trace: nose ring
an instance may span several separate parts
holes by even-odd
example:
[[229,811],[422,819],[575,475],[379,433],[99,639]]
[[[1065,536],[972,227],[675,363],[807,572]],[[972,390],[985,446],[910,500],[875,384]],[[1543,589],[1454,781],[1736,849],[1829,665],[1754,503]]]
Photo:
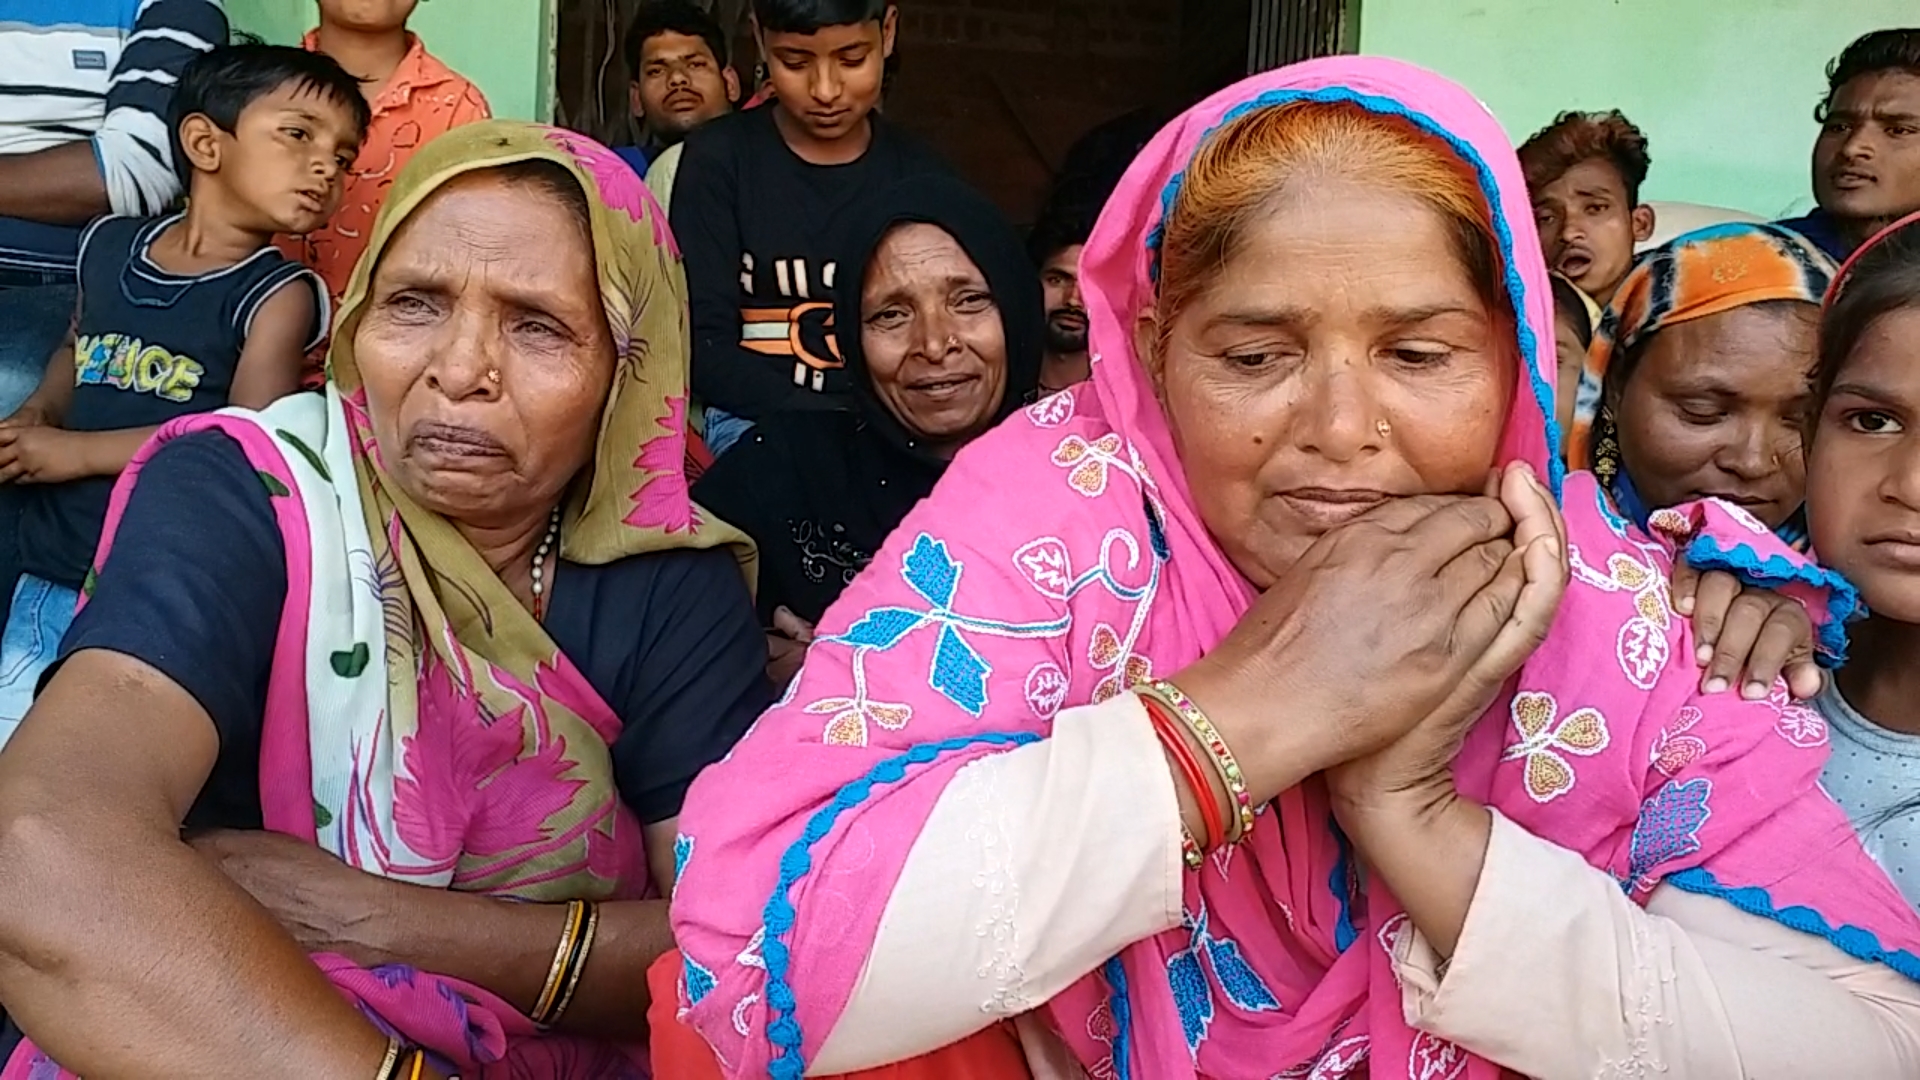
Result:
[[485,377],[490,384],[497,385],[501,382],[501,376],[499,371],[496,367],[495,369],[490,369],[486,372]]

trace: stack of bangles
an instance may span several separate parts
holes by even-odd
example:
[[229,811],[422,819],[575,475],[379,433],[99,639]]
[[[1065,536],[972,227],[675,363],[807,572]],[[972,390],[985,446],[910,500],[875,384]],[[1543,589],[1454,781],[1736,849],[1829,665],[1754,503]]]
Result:
[[575,899],[568,902],[566,920],[547,979],[530,1017],[538,1027],[546,1029],[556,1024],[567,1010],[578,987],[595,936],[599,914],[598,904]]
[[[1246,837],[1254,825],[1255,811],[1240,766],[1229,747],[1203,711],[1175,685],[1162,679],[1132,687],[1145,707],[1157,737],[1191,791],[1199,808],[1205,835],[1197,839],[1183,822],[1181,829],[1183,858],[1189,869],[1197,871],[1203,866],[1204,853],[1220,846],[1236,844]],[[1192,746],[1195,742],[1204,749],[1213,775],[1224,789],[1234,818],[1230,825],[1224,820],[1215,789]]]
[[389,1038],[388,1048],[375,1080],[421,1080],[425,1063],[425,1051],[420,1049],[406,1050],[400,1040]]

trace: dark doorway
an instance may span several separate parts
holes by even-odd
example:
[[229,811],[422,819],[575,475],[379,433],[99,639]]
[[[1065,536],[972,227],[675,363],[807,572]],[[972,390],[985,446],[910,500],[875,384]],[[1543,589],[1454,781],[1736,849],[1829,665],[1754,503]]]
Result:
[[[1091,127],[1139,108],[1171,111],[1254,70],[1351,49],[1356,32],[1358,0],[902,0],[899,63],[886,106],[889,115],[929,143],[1019,223],[1030,222],[1069,145]],[[627,110],[629,74],[621,54],[621,33],[644,0],[559,0],[556,66],[558,122],[610,142],[633,138]],[[710,0],[723,25],[736,27],[735,66],[747,81],[756,63],[743,0]]]

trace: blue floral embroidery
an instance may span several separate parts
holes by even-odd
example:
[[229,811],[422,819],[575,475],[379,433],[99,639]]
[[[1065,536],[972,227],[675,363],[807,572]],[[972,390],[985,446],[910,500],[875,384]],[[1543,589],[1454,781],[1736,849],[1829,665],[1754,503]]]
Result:
[[[1196,1053],[1215,1016],[1213,988],[1216,984],[1229,1003],[1246,1012],[1279,1011],[1280,1003],[1255,970],[1247,963],[1237,943],[1229,938],[1212,936],[1208,931],[1209,915],[1203,904],[1197,916],[1188,913],[1185,923],[1190,933],[1190,944],[1167,960],[1168,977],[1190,1052]],[[1214,972],[1210,983],[1202,966],[1202,955]]]
[[674,862],[673,885],[676,890],[693,852],[694,838],[685,834],[676,834],[674,842]]
[[1101,971],[1111,990],[1107,1003],[1114,1023],[1114,1032],[1111,1044],[1114,1080],[1131,1080],[1131,1012],[1127,976],[1122,958],[1117,954],[1103,964]]
[[1712,786],[1708,778],[1698,777],[1687,781],[1670,780],[1653,796],[1643,803],[1630,842],[1628,876],[1624,885],[1630,891],[1637,885],[1650,885],[1656,876],[1655,872],[1661,865],[1700,851],[1699,832],[1711,815],[1709,804]]
[[1595,484],[1596,505],[1602,518],[1613,532],[1620,538],[1626,538],[1630,522],[1615,506],[1604,485]]
[[683,950],[683,980],[689,1005],[697,1005],[716,988],[716,980],[712,972],[696,961]]
[[886,651],[922,627],[938,627],[938,636],[928,677],[931,687],[975,717],[982,715],[988,699],[987,678],[993,667],[967,640],[966,633],[1015,638],[1043,638],[1063,635],[1070,625],[1070,616],[1039,623],[1011,623],[962,614],[953,607],[964,565],[951,557],[945,544],[922,532],[902,560],[902,576],[911,589],[928,605],[925,610],[891,605],[868,610],[843,633],[830,639],[859,650]]
[[1343,954],[1359,936],[1352,920],[1352,899],[1358,891],[1358,876],[1351,857],[1351,845],[1336,822],[1329,816],[1329,826],[1337,842],[1338,856],[1329,877],[1328,885],[1337,902],[1338,914],[1334,929],[1336,949]]

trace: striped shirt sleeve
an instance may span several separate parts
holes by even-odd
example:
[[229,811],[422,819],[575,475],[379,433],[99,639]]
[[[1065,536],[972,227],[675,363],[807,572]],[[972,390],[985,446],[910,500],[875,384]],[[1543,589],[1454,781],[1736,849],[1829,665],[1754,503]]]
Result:
[[228,40],[228,22],[220,0],[142,0],[131,35],[126,41],[108,87],[105,119],[92,140],[113,211],[118,214],[148,216],[163,212],[179,193],[182,184],[173,162],[169,114],[172,97],[184,68],[195,56]]

